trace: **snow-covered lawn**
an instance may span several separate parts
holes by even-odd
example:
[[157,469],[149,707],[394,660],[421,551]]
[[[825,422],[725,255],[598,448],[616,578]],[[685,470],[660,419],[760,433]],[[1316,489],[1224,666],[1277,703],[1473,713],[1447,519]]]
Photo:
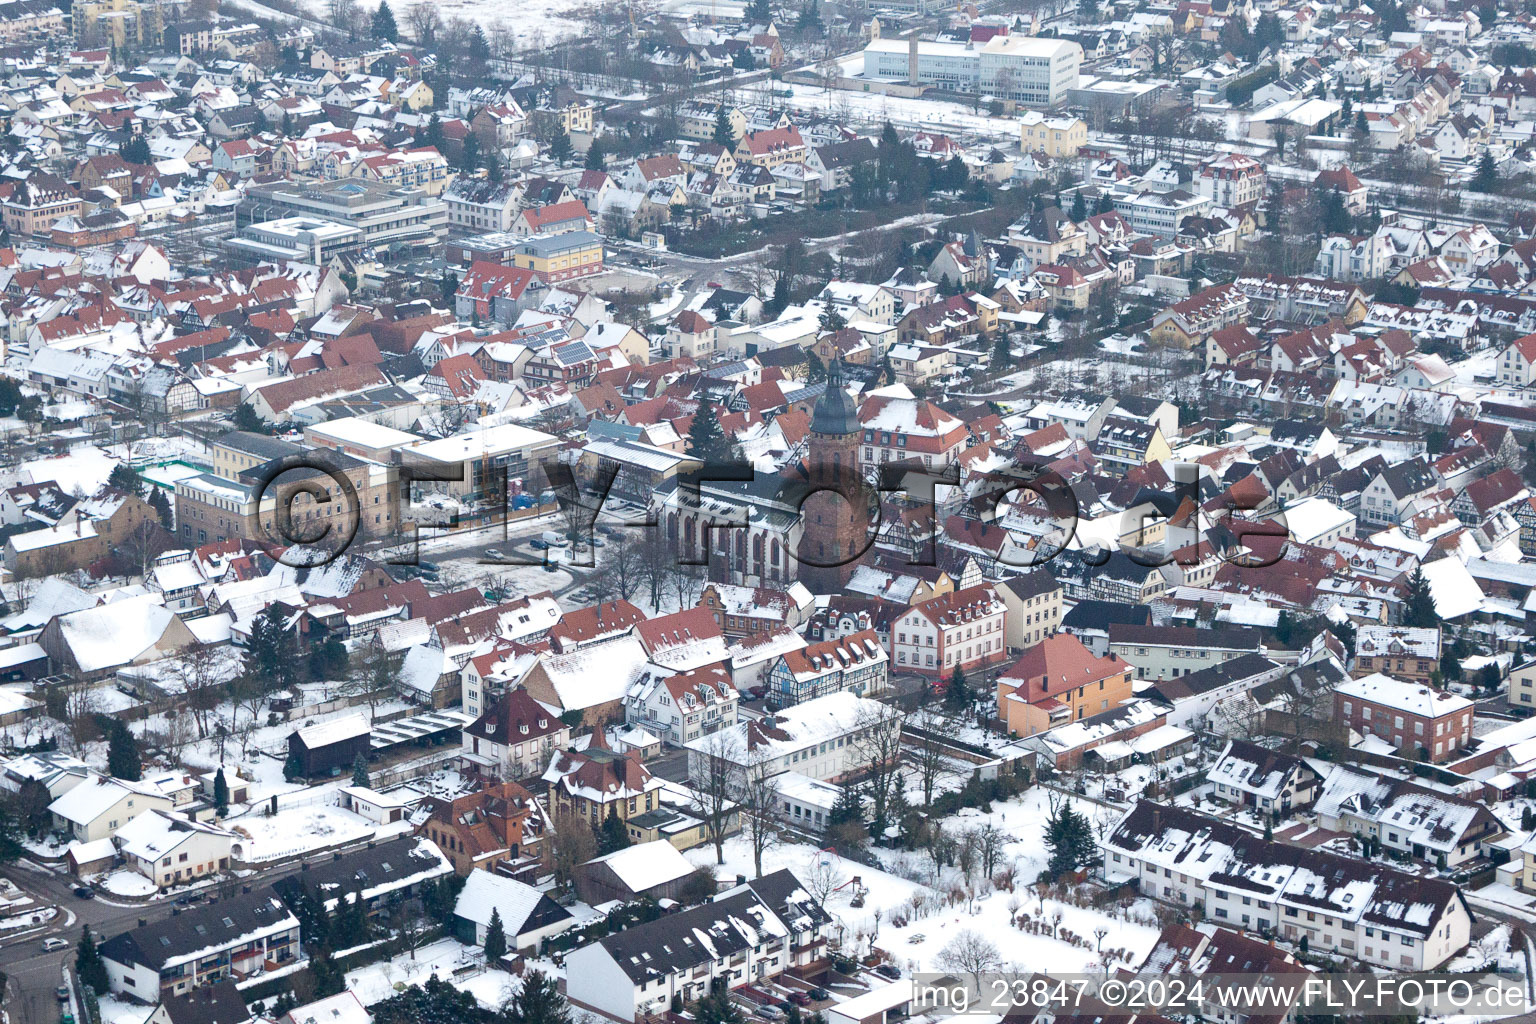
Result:
[[143,1024],[156,1007],[131,1003],[108,996],[97,998],[103,1024]]
[[[825,853],[808,843],[781,844],[765,851],[764,872],[788,868],[804,881],[828,874],[841,886],[828,899],[827,908],[840,924],[842,950],[856,956],[878,949],[906,970],[942,971],[942,951],[959,933],[976,930],[997,946],[1001,964],[1031,970],[1080,971],[1098,967],[1101,929],[1103,950],[1125,950],[1124,964],[1139,964],[1159,934],[1151,903],[1141,900],[1127,908],[1093,909],[1047,895],[1043,900],[1029,887],[1046,864],[1044,833],[1052,792],[1037,786],[1013,800],[994,805],[990,813],[969,807],[941,822],[950,833],[992,825],[1008,835],[999,864],[1016,868],[1016,891],[997,890],[977,872],[968,883],[955,865],[935,869],[927,852],[877,849],[884,870]],[[717,866],[712,845],[687,851],[691,862],[711,867],[723,882],[755,875],[749,842],[738,836],[725,843],[725,862]],[[1119,812],[1085,801],[1074,801],[1075,808],[1086,815],[1097,834],[1119,819]],[[852,906],[856,892],[863,894],[862,907]]]
[[[506,998],[517,991],[518,981],[515,976],[499,970],[485,970],[480,949],[466,946],[452,939],[443,939],[417,950],[413,959],[409,953],[391,960],[365,966],[346,974],[347,985],[365,1006],[387,999],[402,989],[423,983],[435,974],[441,980],[452,981],[455,987],[470,992],[482,1006],[498,1010]],[[455,971],[465,972],[456,976]]]
[[151,880],[139,873],[128,869],[120,869],[95,878],[95,881],[110,893],[122,896],[139,897],[152,895],[158,890]]
[[1107,353],[1116,354],[1127,354],[1135,352],[1145,347],[1146,339],[1140,336],[1130,336],[1115,334],[1101,339],[1098,344],[1101,349]]

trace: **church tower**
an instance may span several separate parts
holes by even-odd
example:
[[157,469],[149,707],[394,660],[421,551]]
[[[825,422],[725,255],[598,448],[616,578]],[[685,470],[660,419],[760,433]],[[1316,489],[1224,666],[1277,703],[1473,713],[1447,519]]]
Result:
[[804,467],[806,483],[812,491],[801,506],[802,534],[798,550],[800,559],[798,578],[814,593],[833,593],[843,589],[870,542],[870,494],[859,469],[858,448],[862,431],[855,404],[844,385],[841,360],[834,359],[828,368],[827,388],[814,406]]

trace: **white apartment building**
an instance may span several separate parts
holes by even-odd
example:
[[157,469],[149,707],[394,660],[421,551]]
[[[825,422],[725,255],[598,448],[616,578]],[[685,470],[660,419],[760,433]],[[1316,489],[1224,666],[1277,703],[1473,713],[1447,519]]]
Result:
[[1027,36],[996,36],[983,43],[904,39],[874,39],[864,50],[864,77],[875,79],[896,79],[955,92],[982,93],[1039,106],[1054,106],[1064,101],[1069,90],[1076,88],[1083,52],[1076,42]]
[[1471,915],[1459,888],[1449,881],[1411,875],[1381,863],[1273,842],[1224,820],[1181,807],[1139,801],[1103,844],[1106,877],[1139,881],[1141,893],[1181,907],[1202,904],[1206,921],[1296,943],[1306,938],[1309,950],[1339,955],[1384,968],[1419,971],[1436,969],[1469,944]]
[[932,678],[950,678],[957,666],[966,672],[1007,660],[1005,629],[1007,607],[991,585],[982,585],[960,590],[923,601],[906,610],[891,628],[891,645],[896,672],[917,672]]
[[1161,238],[1171,238],[1176,235],[1184,220],[1191,216],[1208,216],[1215,203],[1209,196],[1197,195],[1181,188],[1166,192],[1141,192],[1116,194],[1113,199],[1116,210],[1122,214],[1137,232],[1155,235]]
[[1231,207],[1254,203],[1264,198],[1266,190],[1266,175],[1262,164],[1250,157],[1234,153],[1228,153],[1202,163],[1197,171],[1194,183],[1199,194],[1213,200],[1217,206]]
[[747,766],[767,776],[793,771],[820,781],[839,781],[867,767],[868,745],[865,741],[874,729],[899,732],[904,715],[892,706],[845,691],[816,698],[750,722],[740,722],[714,735],[699,736],[683,745],[688,749],[689,778],[697,783],[709,777],[713,760],[722,759],[741,771],[732,774],[744,779]]

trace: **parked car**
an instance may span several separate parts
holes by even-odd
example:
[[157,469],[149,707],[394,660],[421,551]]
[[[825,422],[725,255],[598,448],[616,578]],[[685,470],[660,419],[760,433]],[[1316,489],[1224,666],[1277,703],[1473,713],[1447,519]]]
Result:
[[499,561],[506,559],[504,554],[499,548],[489,548],[483,553],[486,558]]
[[74,888],[73,892],[76,897],[82,899],[92,899],[96,896],[94,890],[85,886],[79,886]]
[[767,694],[767,687],[764,685],[756,685],[749,688],[749,693],[752,699],[761,699]]
[[56,937],[50,937],[43,940],[42,945],[42,949],[46,952],[50,952],[67,948],[70,944],[66,940]]
[[434,573],[439,572],[439,564],[425,560],[418,560],[418,568],[424,571]]
[[543,539],[535,537],[529,540],[530,547],[536,550],[546,550],[549,546]]
[[809,995],[812,1000],[819,1002],[826,1001],[831,999],[831,993],[825,988],[819,987],[815,987],[809,990]]
[[901,977],[900,969],[894,965],[889,963],[882,963],[873,968],[876,973],[891,980],[899,980]]
[[67,1003],[70,999],[70,991],[67,986],[61,985],[56,988],[56,995],[59,1001]]
[[812,999],[808,992],[801,990],[795,990],[789,994],[789,1001],[798,1006],[807,1007],[812,1003]]
[[776,1006],[770,1004],[758,1005],[755,1011],[756,1015],[768,1020],[778,1020],[786,1016],[785,1011]]

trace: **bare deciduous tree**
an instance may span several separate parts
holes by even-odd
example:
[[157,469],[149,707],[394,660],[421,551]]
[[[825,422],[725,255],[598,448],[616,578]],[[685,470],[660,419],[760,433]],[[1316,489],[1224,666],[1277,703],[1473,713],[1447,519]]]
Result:
[[853,767],[860,775],[869,797],[877,836],[889,823],[887,813],[895,786],[900,783],[902,743],[899,712],[885,704],[867,703],[859,709],[851,739]]
[[983,873],[989,878],[993,876],[995,870],[1002,859],[1003,851],[1009,840],[1009,835],[990,821],[978,830],[977,836]]
[[734,730],[722,729],[708,735],[703,743],[689,751],[689,779],[700,805],[699,809],[710,829],[718,864],[724,864],[723,848],[724,834],[731,815],[737,809],[737,799],[734,793],[739,780],[740,745]]
[[815,900],[818,906],[824,909],[832,896],[848,883],[848,878],[839,867],[835,859],[828,857],[818,857],[817,861],[806,873],[802,881],[807,893]]
[[954,937],[938,954],[936,962],[941,969],[970,975],[980,991],[983,973],[1001,971],[1003,963],[997,947],[988,939],[976,931],[967,929]]
[[609,542],[603,567],[605,571],[597,574],[594,578],[602,577],[610,580],[620,599],[627,600],[636,592],[645,576],[644,556],[641,545],[622,532]]
[[546,841],[551,843],[551,863],[556,880],[560,885],[569,886],[573,884],[578,867],[596,855],[597,847],[596,836],[587,820],[575,814],[566,813],[556,817],[553,822],[553,830],[547,834]]
[[916,741],[907,745],[906,756],[915,768],[922,792],[924,810],[930,809],[936,785],[946,763],[940,739],[928,729],[925,722]]
[[407,15],[407,21],[411,28],[412,36],[423,46],[431,46],[441,26],[441,19],[435,4],[426,2],[418,2],[411,7]]
[[364,646],[353,663],[344,691],[353,696],[369,708],[370,723],[375,718],[378,705],[392,696],[397,673],[394,658],[376,642],[370,642]]
[[238,672],[238,659],[233,649],[225,645],[208,644],[199,642],[182,648],[173,663],[173,672],[182,692],[190,717],[195,721],[199,739],[209,736],[211,714],[223,699],[226,685]]
[[749,756],[747,764],[741,769],[743,777],[740,788],[742,823],[752,850],[756,878],[763,875],[763,854],[778,841],[779,833],[775,817],[781,800],[776,776],[770,772],[769,767],[772,759],[760,750]]

